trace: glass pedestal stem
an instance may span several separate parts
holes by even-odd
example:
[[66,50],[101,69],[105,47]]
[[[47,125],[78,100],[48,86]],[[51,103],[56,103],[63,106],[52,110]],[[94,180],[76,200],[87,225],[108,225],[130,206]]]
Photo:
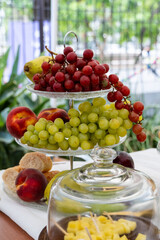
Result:
[[[69,156],[70,164],[70,170],[73,170],[73,165],[74,157],[73,156]],[[70,109],[74,107],[74,100],[73,99],[69,99],[69,107]]]

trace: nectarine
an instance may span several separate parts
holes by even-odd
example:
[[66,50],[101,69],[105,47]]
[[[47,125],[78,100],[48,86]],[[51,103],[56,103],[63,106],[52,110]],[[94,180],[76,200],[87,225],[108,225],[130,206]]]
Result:
[[24,134],[24,133],[27,129],[28,124],[29,125],[33,125],[37,122],[37,118],[34,112],[28,108],[27,107],[21,106],[22,107],[17,107],[11,110],[7,117],[6,126],[8,131],[13,137],[17,138],[21,138]]
[[47,108],[49,109],[45,109],[41,111],[38,115],[38,119],[40,118],[44,118],[48,120],[50,120],[54,122],[54,121],[56,118],[60,118],[63,119],[64,122],[68,122],[69,121],[69,117],[67,112],[65,110],[58,108]]
[[27,169],[22,170],[18,175],[15,182],[17,193],[17,194],[21,200],[22,199],[23,201],[32,202],[38,201],[43,197],[45,188],[46,188],[47,184],[48,183],[46,178],[39,170],[31,168],[27,168]]

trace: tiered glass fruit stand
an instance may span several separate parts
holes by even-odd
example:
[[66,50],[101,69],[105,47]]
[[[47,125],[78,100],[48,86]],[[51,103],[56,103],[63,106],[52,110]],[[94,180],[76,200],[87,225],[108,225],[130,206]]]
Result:
[[[50,192],[50,196],[48,206],[48,218],[47,231],[49,240],[64,240],[64,234],[57,226],[57,222],[66,232],[67,225],[69,221],[78,219],[78,215],[85,216],[90,216],[90,214],[103,215],[110,215],[113,220],[115,219],[123,218],[137,222],[137,228],[130,234],[126,235],[129,240],[135,240],[139,232],[146,235],[148,240],[159,240],[159,215],[157,190],[153,181],[143,173],[132,169],[126,168],[117,164],[113,164],[113,160],[116,156],[116,151],[112,149],[118,145],[109,146],[105,148],[99,148],[98,146],[91,150],[83,150],[80,148],[73,150],[69,149],[65,151],[61,150],[51,150],[35,148],[22,143],[16,139],[17,143],[29,150],[34,151],[38,151],[55,156],[69,156],[71,164],[71,170],[59,177],[53,184]],[[62,98],[69,99],[69,104],[70,108],[74,106],[74,100],[82,100],[90,98],[101,97],[105,96],[112,89],[96,91],[88,92],[81,92],[77,93],[73,92],[47,92],[34,90],[33,84],[27,86],[28,90],[38,95],[49,98]],[[80,168],[73,169],[73,159],[75,155],[80,155],[89,154],[94,161],[93,163],[87,164]],[[120,145],[126,138],[125,137],[120,139]]]

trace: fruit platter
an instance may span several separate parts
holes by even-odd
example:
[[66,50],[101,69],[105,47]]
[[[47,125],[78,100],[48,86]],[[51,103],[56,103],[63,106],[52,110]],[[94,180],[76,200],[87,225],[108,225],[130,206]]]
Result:
[[[116,74],[109,74],[109,65],[100,63],[95,59],[93,50],[85,49],[82,56],[78,56],[72,47],[64,46],[63,53],[56,53],[46,48],[50,55],[37,58],[25,64],[24,71],[31,82],[27,87],[28,90],[38,95],[49,98],[64,98],[70,100],[69,109],[65,110],[55,107],[44,109],[36,115],[32,110],[24,106],[18,106],[9,112],[6,123],[7,130],[15,139],[18,144],[31,151],[23,156],[18,166],[6,170],[3,175],[3,180],[6,188],[24,202],[39,204],[47,204],[48,214],[47,231],[45,227],[46,239],[53,240],[151,240],[159,240],[159,231],[157,227],[157,196],[154,183],[144,174],[134,170],[134,161],[123,153],[119,154],[113,148],[126,141],[128,131],[133,131],[138,141],[143,143],[146,139],[146,134],[143,125],[143,116],[144,105],[141,101],[132,102],[129,88],[121,82]],[[71,163],[71,169],[60,172],[55,170],[50,156],[69,156]],[[73,156],[87,154],[92,158],[93,162],[85,165],[81,168],[73,169]],[[81,100],[75,107],[74,100]]]

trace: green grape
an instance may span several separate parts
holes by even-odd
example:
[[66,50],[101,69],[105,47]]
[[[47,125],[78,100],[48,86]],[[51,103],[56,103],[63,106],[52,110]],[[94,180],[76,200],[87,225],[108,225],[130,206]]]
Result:
[[87,133],[88,131],[88,125],[84,123],[83,123],[79,125],[79,128],[78,128],[81,133]]
[[34,149],[35,148],[39,148],[39,145],[37,144],[33,144]]
[[128,119],[129,111],[126,109],[123,108],[117,111],[119,111],[119,117],[121,117],[123,119]]
[[92,106],[91,111],[92,112],[98,114],[100,113],[100,108],[95,106]]
[[53,135],[59,131],[58,127],[55,125],[53,124],[48,128],[48,132],[52,135]]
[[27,141],[27,145],[31,147],[33,147],[33,144],[31,142]]
[[85,112],[81,114],[80,117],[81,123],[84,123],[88,124],[89,123],[88,118],[88,113]]
[[67,140],[65,138],[63,141],[59,143],[59,147],[63,150],[68,150],[69,146],[69,144]]
[[109,123],[107,119],[105,118],[103,118],[101,117],[98,122],[99,128],[103,130],[107,130],[109,126]]
[[78,136],[79,132],[79,129],[76,127],[72,127],[71,130],[72,135]]
[[108,120],[110,120],[110,115],[111,111],[109,110],[105,110],[107,111],[101,112],[100,116],[103,117],[104,117]]
[[70,128],[64,128],[63,131],[62,131],[65,137],[68,138],[72,135],[72,132]]
[[110,107],[110,105],[108,104],[104,105],[103,105],[99,107],[100,109],[100,113],[105,111],[109,109]]
[[111,110],[115,109],[115,103],[110,103],[110,108]]
[[46,124],[47,123],[41,122],[40,123],[40,119],[35,125],[35,130],[39,132],[43,130],[45,130]]
[[117,118],[118,116],[118,110],[114,109],[111,111],[110,112],[110,118],[112,119],[113,118]]
[[46,125],[46,130],[48,131],[50,126],[54,124],[53,123],[52,121],[48,121],[48,123]]
[[108,128],[108,132],[111,134],[113,134],[113,135],[117,133],[117,129]]
[[62,142],[64,139],[64,134],[61,132],[56,132],[54,136],[54,140],[58,143]]
[[53,135],[50,135],[48,139],[48,142],[51,144],[55,144],[56,142]]
[[29,141],[30,138],[33,134],[34,133],[30,131],[26,131],[24,134],[24,139],[27,141]]
[[106,100],[105,99],[101,97],[96,97],[98,98],[94,98],[93,101],[93,106],[98,107],[99,107],[106,104]]
[[57,143],[56,144],[52,144],[48,143],[46,146],[47,149],[50,150],[58,150],[59,147]]
[[111,119],[109,122],[109,127],[113,129],[115,129],[119,128],[120,124],[120,122],[116,119]]
[[106,146],[106,142],[105,139],[101,139],[98,141],[98,145],[101,147],[105,147]]
[[116,144],[116,139],[114,135],[110,134],[109,134],[105,136],[106,145],[109,146]]
[[94,123],[89,123],[88,125],[88,129],[89,133],[94,133],[97,129],[97,125]]
[[94,123],[98,121],[98,115],[95,113],[90,113],[88,116],[88,118],[89,122]]
[[70,147],[74,148],[78,148],[80,142],[79,141],[78,137],[73,135],[69,137],[68,142]]
[[68,114],[70,118],[75,117],[79,117],[80,113],[79,115],[79,111],[73,108],[71,108],[70,110],[69,108]]
[[121,117],[117,117],[118,122],[119,120],[120,125],[124,124],[123,123],[123,119]]
[[123,123],[123,126],[128,130],[132,128],[133,124],[129,119],[125,119]]
[[81,147],[83,150],[87,150],[91,148],[91,143],[88,141],[82,141],[80,147],[81,145]]
[[49,134],[48,131],[44,130],[43,130],[39,132],[39,135],[38,135],[41,140],[47,140],[49,138]]
[[88,112],[89,113],[90,112],[92,107],[90,102],[86,101],[82,103],[81,103],[78,108],[80,112]]
[[45,148],[45,147],[48,143],[48,141],[46,140],[41,140],[41,138],[38,142],[38,144],[40,148]]
[[81,121],[80,120],[78,117],[74,117],[70,118],[70,121],[69,122],[72,127],[78,127]]
[[22,144],[26,144],[27,142],[27,141],[24,137],[23,135],[20,140]]
[[94,134],[91,134],[90,140],[94,147],[98,142],[98,139],[96,138]]
[[40,133],[36,130],[34,130],[33,134],[36,135],[38,135]]
[[64,128],[70,128],[71,130],[71,126],[69,122],[67,122],[64,124]]
[[39,140],[39,139],[37,135],[32,135],[29,140],[32,144],[37,144]]
[[48,123],[48,120],[44,118],[40,118],[38,121],[38,122],[46,124]]
[[34,132],[35,128],[33,125],[28,125],[27,127],[27,131],[29,131]]
[[64,123],[63,119],[59,118],[57,118],[54,120],[54,124],[60,129],[62,129],[64,127]]
[[117,132],[118,136],[123,137],[127,134],[127,131],[125,127],[121,126],[117,129]]
[[117,134],[115,135],[114,135],[116,139],[116,144],[118,144],[120,140],[120,138]]
[[84,141],[87,141],[89,139],[88,135],[83,133],[79,133],[78,136],[80,143]]
[[95,136],[99,141],[99,139],[103,139],[106,133],[105,131],[101,129],[97,129],[94,134],[95,134]]

